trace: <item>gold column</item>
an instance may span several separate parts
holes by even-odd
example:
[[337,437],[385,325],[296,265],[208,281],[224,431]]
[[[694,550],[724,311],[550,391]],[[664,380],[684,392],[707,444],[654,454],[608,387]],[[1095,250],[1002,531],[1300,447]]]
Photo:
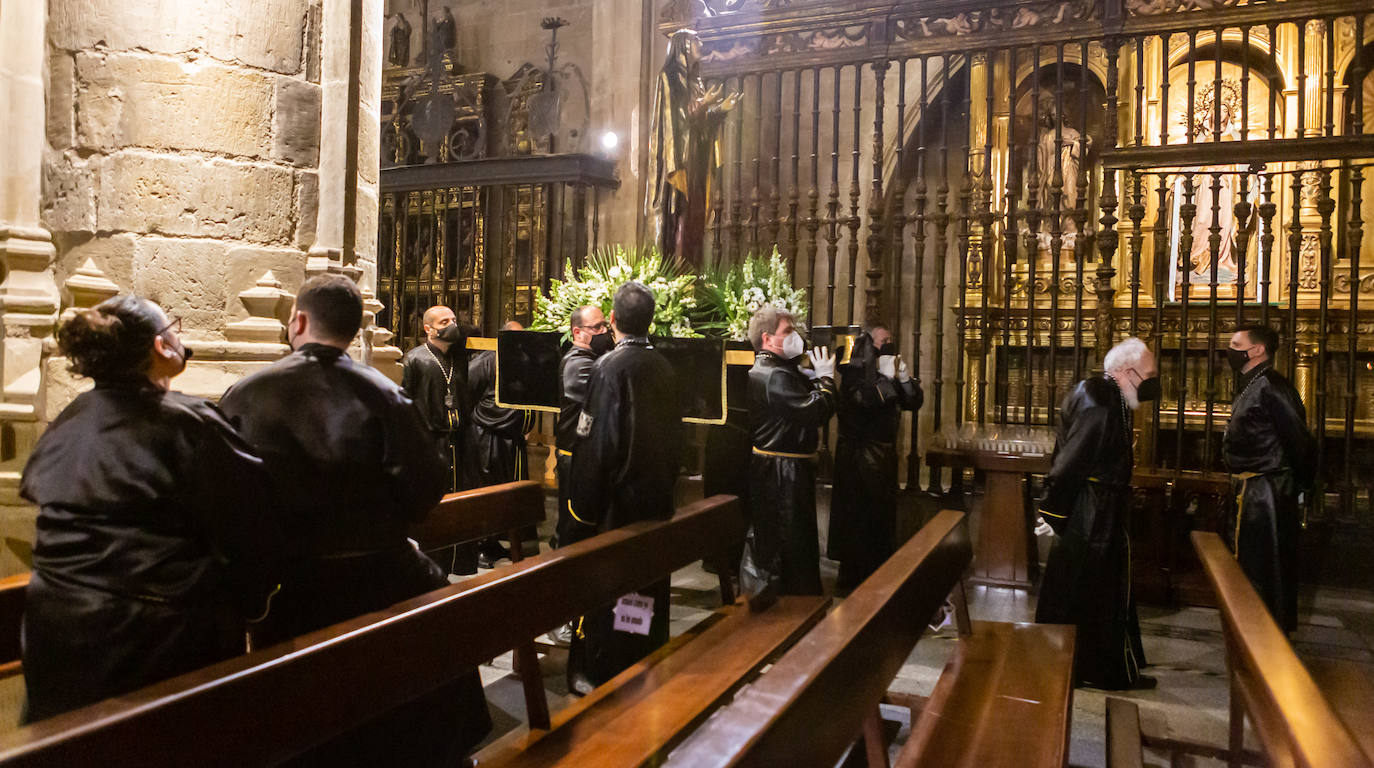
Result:
[[1297,363],[1294,383],[1306,408],[1310,427],[1315,424],[1315,409],[1311,406],[1315,403],[1316,387],[1316,368],[1318,364],[1317,346],[1312,344],[1300,344],[1296,346]]

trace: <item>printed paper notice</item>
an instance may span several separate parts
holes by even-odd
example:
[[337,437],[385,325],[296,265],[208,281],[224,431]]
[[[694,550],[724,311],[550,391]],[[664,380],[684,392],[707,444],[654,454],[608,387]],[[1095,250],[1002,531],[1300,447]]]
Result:
[[615,630],[642,635],[648,635],[653,614],[653,598],[635,593],[620,597],[613,611]]

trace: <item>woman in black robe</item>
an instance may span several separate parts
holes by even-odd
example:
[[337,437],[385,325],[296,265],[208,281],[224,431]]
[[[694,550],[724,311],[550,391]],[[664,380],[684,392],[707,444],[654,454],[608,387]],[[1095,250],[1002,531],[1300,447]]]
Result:
[[28,722],[40,720],[243,653],[245,618],[263,611],[284,542],[274,523],[262,463],[209,402],[168,390],[171,378],[182,372],[190,355],[178,338],[179,320],[169,320],[155,304],[133,296],[118,296],[70,318],[58,331],[58,345],[74,372],[94,379],[96,386],[67,405],[38,442],[23,474],[21,495],[40,507],[22,634]]

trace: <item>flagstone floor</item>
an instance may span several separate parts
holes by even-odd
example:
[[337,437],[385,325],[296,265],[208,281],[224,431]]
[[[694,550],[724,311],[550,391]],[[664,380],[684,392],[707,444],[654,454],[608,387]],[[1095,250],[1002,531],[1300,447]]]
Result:
[[[1225,745],[1227,714],[1227,688],[1220,622],[1216,610],[1191,607],[1172,609],[1141,607],[1140,617],[1149,673],[1160,680],[1156,690],[1110,694],[1128,697],[1138,702],[1146,729],[1194,742]],[[1350,591],[1320,590],[1303,596],[1300,626],[1292,641],[1300,656],[1339,658],[1364,663],[1374,677],[1374,594]],[[1082,688],[1075,690],[1069,764],[1085,768],[1105,765],[1105,692]],[[676,636],[719,606],[716,577],[705,572],[699,563],[673,574],[672,631]],[[890,687],[892,691],[929,695],[956,640],[952,626],[922,638]],[[523,724],[524,712],[521,688],[510,667],[509,653],[481,669],[495,725],[492,739]],[[1004,621],[1032,621],[1035,597],[1016,590],[974,586],[968,594],[973,619]],[[541,663],[551,708],[555,711],[571,702],[564,680],[565,653],[553,652]],[[894,756],[908,735],[909,713],[899,707],[882,706],[883,717],[902,724],[893,747]],[[817,499],[823,550],[828,514],[828,489],[821,489]],[[828,594],[834,594],[835,562],[822,559],[822,574]],[[1146,765],[1170,766],[1170,755],[1146,750]],[[1222,766],[1221,762],[1183,756],[1176,766]],[[542,534],[546,541],[552,526],[552,505]]]

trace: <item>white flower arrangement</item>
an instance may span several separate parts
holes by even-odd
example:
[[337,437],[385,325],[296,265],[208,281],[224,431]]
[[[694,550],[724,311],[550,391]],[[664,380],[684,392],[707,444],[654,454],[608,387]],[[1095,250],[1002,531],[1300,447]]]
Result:
[[806,317],[808,306],[805,289],[794,288],[784,260],[775,246],[770,257],[750,256],[740,264],[704,277],[702,304],[714,321],[702,326],[718,330],[727,339],[739,341],[746,340],[749,322],[755,312],[767,305],[771,305],[800,319]]
[[548,296],[539,296],[536,301],[535,317],[530,330],[569,332],[568,324],[573,310],[586,305],[599,306],[609,316],[615,291],[626,282],[637,280],[645,284],[655,295],[655,316],[650,328],[650,335],[681,337],[701,337],[700,333],[693,329],[689,314],[696,306],[694,291],[696,275],[684,274],[677,262],[665,263],[657,250],[651,247],[635,250],[617,246],[592,255],[585,266],[575,272],[570,261],[565,268],[565,280],[551,282]]

